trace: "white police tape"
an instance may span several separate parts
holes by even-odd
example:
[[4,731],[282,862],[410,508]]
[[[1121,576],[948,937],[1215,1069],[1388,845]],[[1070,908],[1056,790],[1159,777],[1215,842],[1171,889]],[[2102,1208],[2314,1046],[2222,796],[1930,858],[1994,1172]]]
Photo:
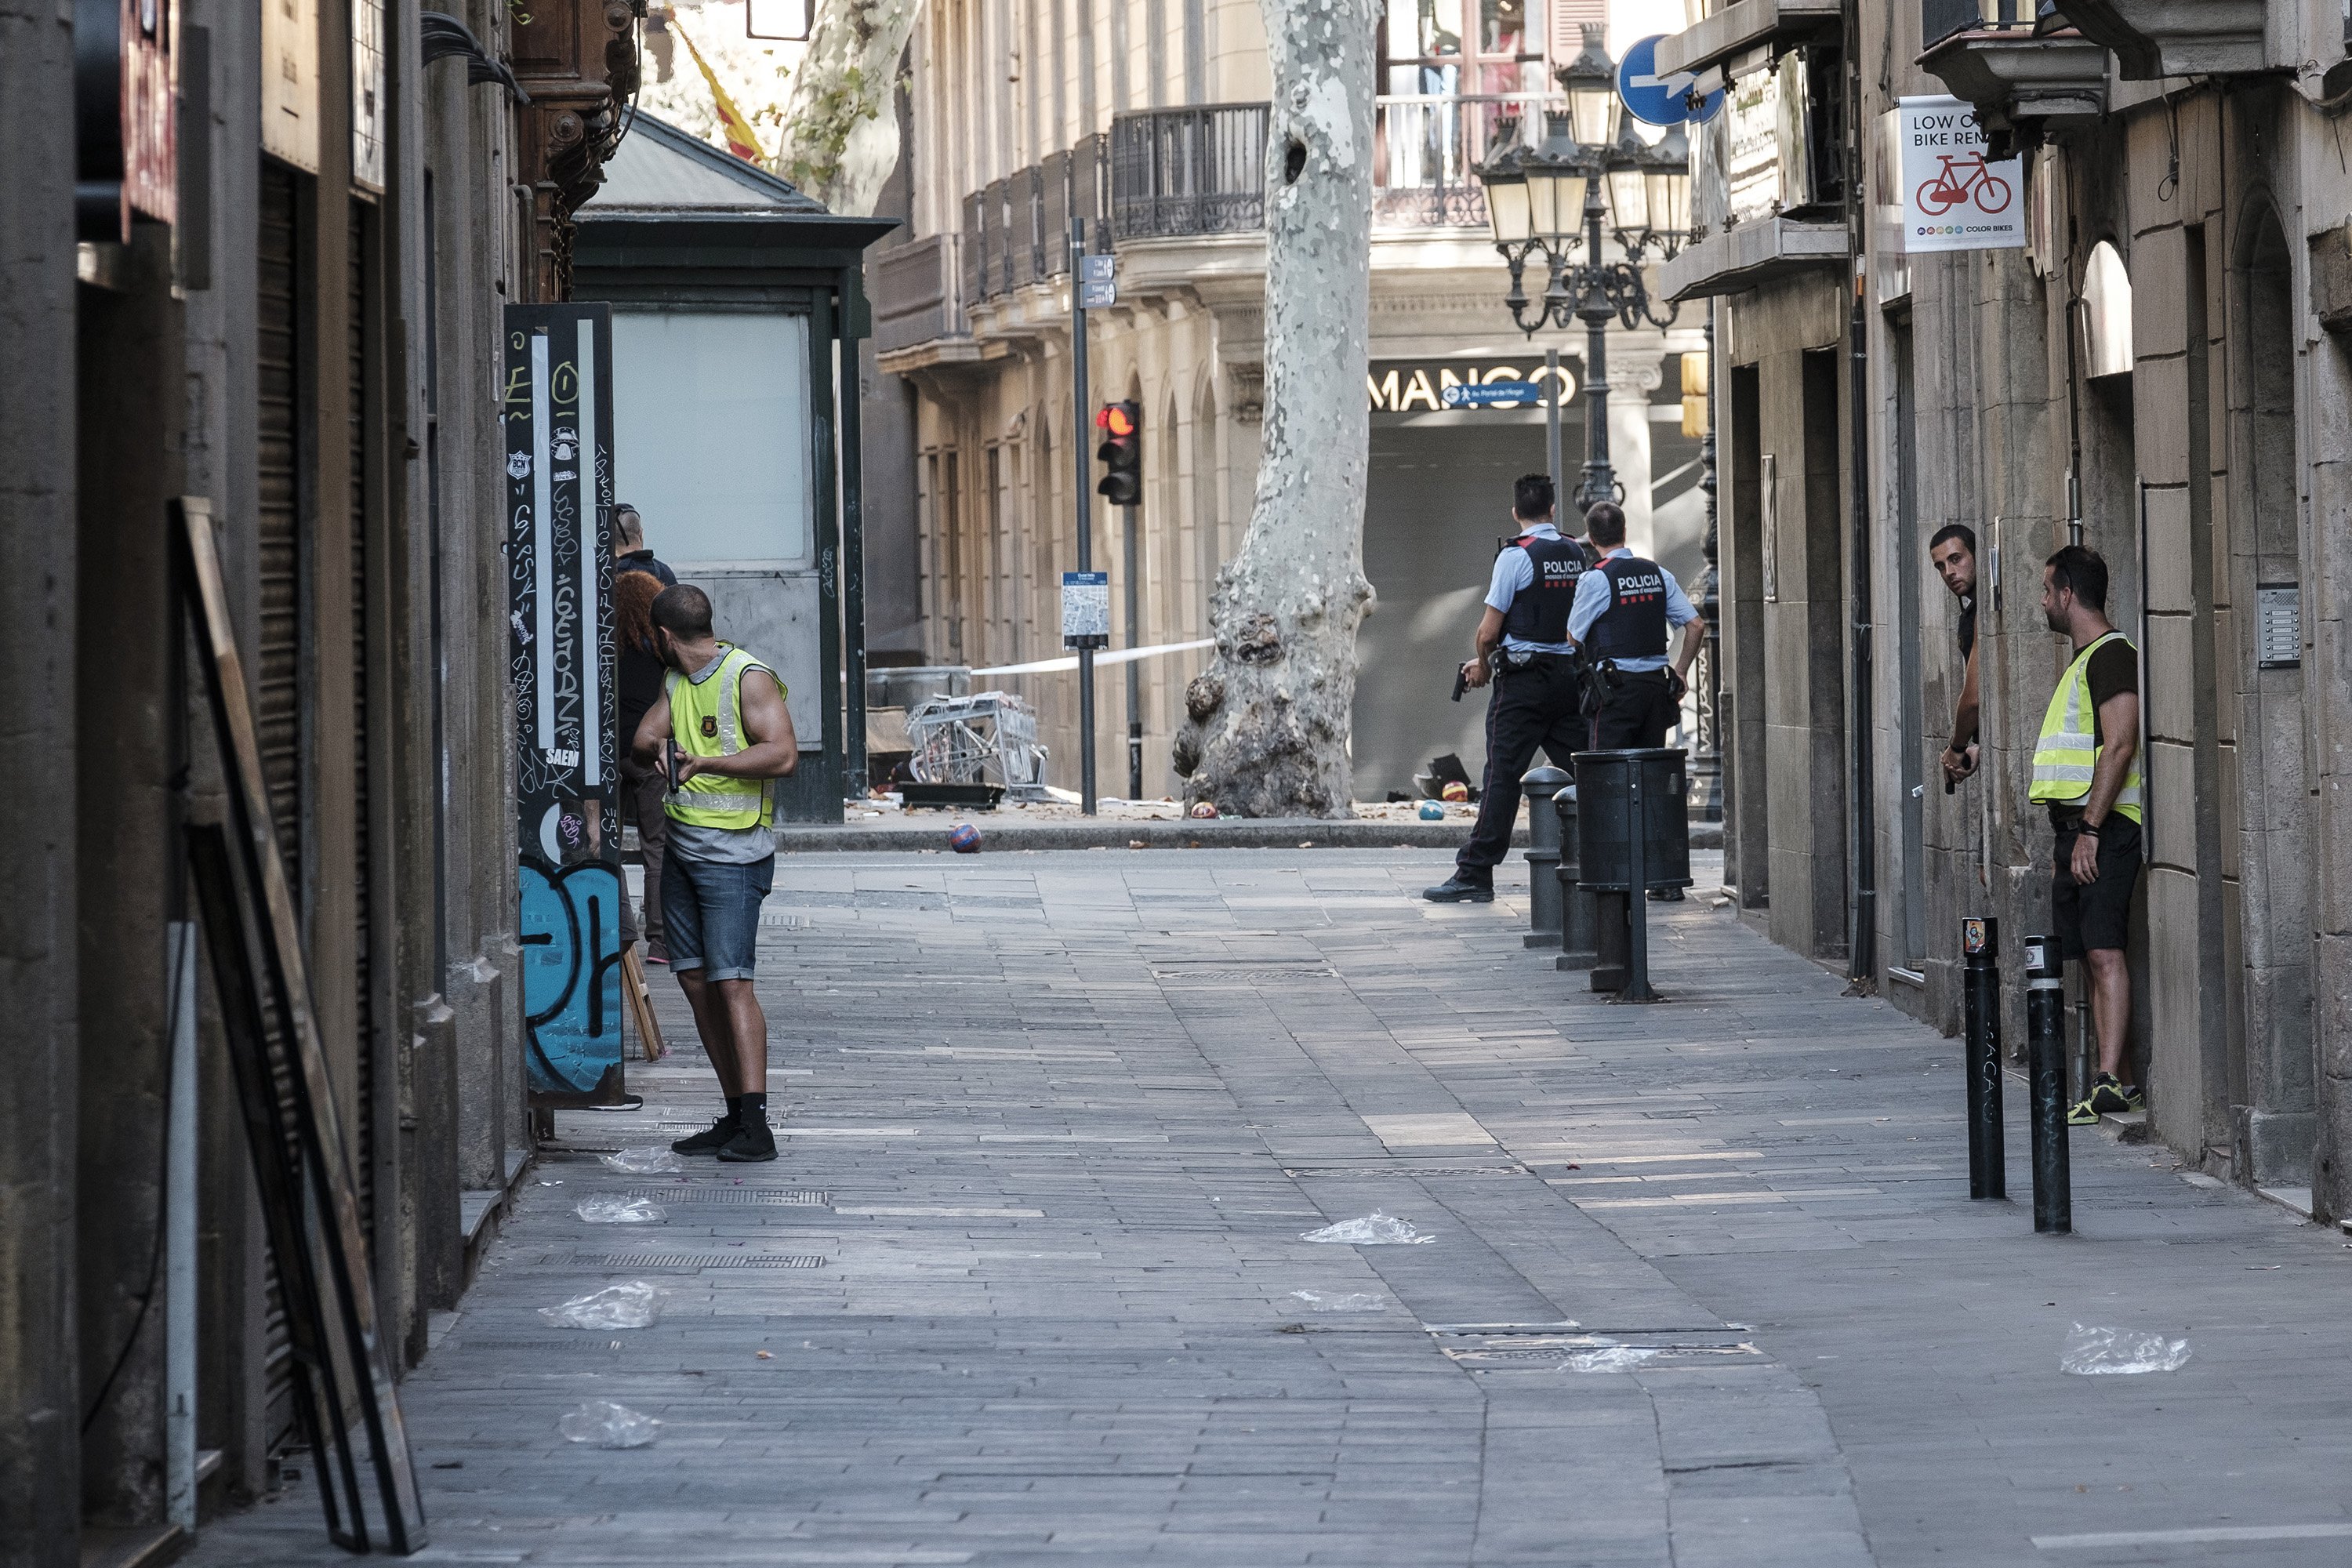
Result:
[[[1161,655],[1192,650],[1214,646],[1214,638],[1204,638],[1173,644],[1099,652],[1095,658],[1097,668],[1125,663]],[[1079,658],[1074,654],[1066,657],[1018,664],[973,669],[969,673],[974,678],[1075,670],[1079,668]]]

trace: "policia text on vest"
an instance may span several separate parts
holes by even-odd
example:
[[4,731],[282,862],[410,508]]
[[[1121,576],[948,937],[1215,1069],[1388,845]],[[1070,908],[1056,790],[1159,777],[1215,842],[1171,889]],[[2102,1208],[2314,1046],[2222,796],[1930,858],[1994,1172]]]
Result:
[[1493,686],[1486,719],[1486,760],[1477,821],[1451,879],[1423,892],[1433,901],[1490,901],[1494,867],[1507,853],[1519,803],[1519,782],[1538,747],[1560,768],[1589,743],[1589,727],[1583,715],[1583,685],[1574,661],[1567,627],[1579,584],[1591,558],[1578,542],[1561,537],[1553,521],[1553,486],[1548,477],[1534,474],[1517,480],[1512,515],[1520,532],[1497,552],[1472,658],[1460,670],[1461,683],[1470,687]]
[[2048,806],[2055,833],[2052,916],[2063,957],[2082,963],[2098,1040],[2099,1068],[2094,1083],[2079,1086],[2069,1122],[2094,1124],[2101,1114],[2142,1109],[2144,1102],[2126,1052],[2132,998],[2126,954],[2132,896],[2140,871],[2143,788],[2138,741],[2137,649],[2105,619],[2107,569],[2095,552],[2071,544],[2046,562],[2042,605],[2049,628],[2069,638],[2073,654],[2045,711],[2033,758],[2030,798]]
[[669,786],[664,804],[669,837],[660,892],[670,963],[688,999],[727,1107],[710,1129],[673,1144],[679,1152],[740,1162],[774,1160],[777,1152],[766,1113],[768,1043],[765,1018],[753,987],[761,905],[773,884],[774,780],[794,771],[799,753],[782,681],[752,654],[714,637],[709,597],[690,584],[666,588],[651,608],[656,650],[667,668],[663,691],[638,726],[632,750],[638,765],[651,767],[660,758]]

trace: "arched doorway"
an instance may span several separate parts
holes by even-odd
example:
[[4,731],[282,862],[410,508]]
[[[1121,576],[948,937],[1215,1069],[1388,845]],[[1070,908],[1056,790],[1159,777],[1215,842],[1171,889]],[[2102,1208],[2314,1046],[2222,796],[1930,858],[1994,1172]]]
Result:
[[2235,690],[2234,713],[2223,719],[2221,742],[2234,755],[2238,783],[2239,959],[2231,965],[2227,995],[2232,1025],[2230,1080],[2236,1173],[2258,1184],[2301,1186],[2313,1181],[2316,1087],[2311,1028],[2313,902],[2310,759],[2301,654],[2302,469],[2297,451],[2296,392],[2300,368],[2291,252],[2274,205],[2260,195],[2241,222],[2231,304],[2235,355],[2231,376],[2231,503],[2228,519],[2218,521],[2216,603],[2231,609],[2231,635],[2216,641],[2221,690]]

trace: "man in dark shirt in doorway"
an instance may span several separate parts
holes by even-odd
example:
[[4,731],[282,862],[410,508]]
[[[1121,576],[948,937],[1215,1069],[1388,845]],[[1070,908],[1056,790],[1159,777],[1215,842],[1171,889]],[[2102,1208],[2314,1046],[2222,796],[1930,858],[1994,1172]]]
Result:
[[677,580],[672,568],[657,559],[644,540],[642,518],[636,509],[626,503],[615,503],[613,514],[613,535],[616,572],[634,570],[646,572],[657,578],[665,587],[676,586]]
[[[629,735],[660,693],[664,668],[653,651],[649,608],[654,595],[677,583],[676,574],[645,544],[641,514],[628,503],[616,503],[613,510],[614,591],[619,734]],[[644,873],[646,963],[667,964],[668,956],[659,909],[667,822],[662,809],[663,778],[656,770],[639,766],[625,752],[618,761],[623,816],[635,824]],[[638,924],[625,908],[622,938],[625,945],[634,941]],[[625,586],[625,578],[635,573],[652,584],[651,592]]]
[[1979,689],[1976,635],[1978,574],[1975,534],[1966,524],[1953,523],[1939,529],[1930,541],[1929,558],[1947,586],[1958,602],[1958,637],[1964,672],[1948,744],[1941,759],[1948,788],[1974,773],[1979,764]]

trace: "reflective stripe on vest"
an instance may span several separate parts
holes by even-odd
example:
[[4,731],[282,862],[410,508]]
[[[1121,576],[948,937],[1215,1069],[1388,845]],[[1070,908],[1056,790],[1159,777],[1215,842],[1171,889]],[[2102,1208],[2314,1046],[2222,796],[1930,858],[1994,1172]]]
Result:
[[[2078,654],[2059,680],[2046,710],[2034,754],[2029,796],[2032,801],[2063,805],[2088,797],[2101,748],[2096,738],[2096,715],[2087,684],[2087,666],[2091,657],[2111,638],[2123,639],[2126,647],[2133,647],[2120,631],[2104,634]],[[2136,824],[2142,820],[2143,776],[2140,758],[2136,750],[2113,809]]]
[[[742,750],[740,681],[745,671],[768,668],[742,648],[728,647],[717,671],[698,684],[674,670],[667,674],[664,687],[671,703],[672,735],[685,752],[700,757],[730,757]],[[771,826],[773,819],[772,781],[748,781],[703,773],[665,795],[665,815],[687,825],[735,829]]]

